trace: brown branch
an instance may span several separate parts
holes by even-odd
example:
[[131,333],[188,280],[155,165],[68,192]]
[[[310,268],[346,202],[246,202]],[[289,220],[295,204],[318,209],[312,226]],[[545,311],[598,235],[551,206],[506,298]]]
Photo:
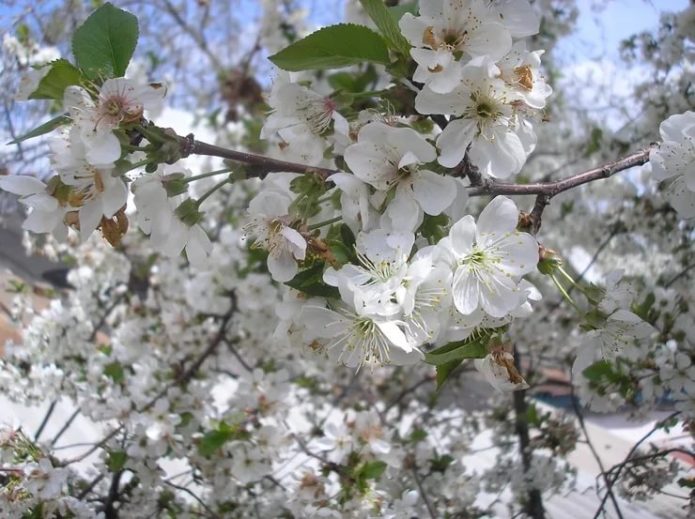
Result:
[[594,181],[608,178],[621,171],[645,164],[649,159],[650,147],[616,161],[557,181],[523,184],[504,183],[496,181],[485,181],[482,186],[470,188],[468,192],[469,196],[494,195],[545,195],[549,199],[563,192]]
[[214,145],[195,140],[190,135],[181,139],[182,145],[182,152],[184,157],[188,155],[198,155],[220,157],[231,161],[243,163],[254,167],[254,171],[246,176],[263,178],[267,173],[276,172],[286,172],[308,174],[316,174],[325,180],[332,174],[338,173],[338,171],[275,159],[265,156],[232,150]]
[[[468,196],[521,195],[541,195],[545,205],[553,197],[563,192],[594,181],[608,178],[617,173],[648,162],[651,147],[627,156],[614,162],[556,181],[525,184],[506,183],[487,179],[479,179],[471,168],[465,168],[473,185],[468,190]],[[194,155],[213,156],[250,165],[255,168],[248,176],[262,178],[269,172],[288,172],[317,175],[326,181],[332,175],[340,171],[279,160],[264,156],[229,149],[195,140],[191,134],[186,137],[180,137],[182,156]]]

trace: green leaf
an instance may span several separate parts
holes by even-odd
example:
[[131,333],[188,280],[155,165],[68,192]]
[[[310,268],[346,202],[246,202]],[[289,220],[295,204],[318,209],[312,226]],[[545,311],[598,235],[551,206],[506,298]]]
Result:
[[138,22],[135,16],[107,2],[93,13],[87,19],[75,32],[72,42],[72,49],[78,65],[90,79],[101,78],[121,77],[125,75],[126,69],[135,49],[138,38]]
[[418,7],[417,2],[408,2],[396,6],[392,6],[388,8],[389,12],[393,18],[397,21],[401,19],[404,14],[409,13],[414,15],[418,15]]
[[461,365],[464,359],[455,360],[436,366],[436,386],[437,390],[441,389],[451,374],[457,367]]
[[285,283],[289,286],[309,295],[330,298],[340,298],[338,288],[327,285],[323,282],[323,272],[324,264],[319,262],[308,269],[300,272],[291,280]]
[[9,144],[16,144],[23,141],[46,134],[63,125],[68,124],[72,120],[66,115],[59,115],[23,135],[8,143]]
[[594,363],[585,369],[582,373],[585,378],[589,380],[594,382],[598,381],[603,378],[606,378],[611,376],[613,372],[611,364],[604,360],[602,360]]
[[60,59],[52,62],[48,65],[50,69],[46,75],[41,79],[35,91],[29,95],[29,99],[52,99],[62,102],[65,89],[71,85],[77,85],[81,83],[82,77],[80,70],[64,59]]
[[127,460],[127,456],[126,452],[122,451],[118,451],[114,452],[109,452],[107,457],[106,464],[110,472],[116,472],[121,471],[124,467]]
[[490,335],[486,334],[475,339],[450,343],[429,353],[425,353],[425,362],[433,365],[438,366],[454,361],[471,358],[484,358],[487,354],[487,345]]
[[198,451],[200,455],[208,457],[213,454],[227,442],[233,440],[246,440],[249,436],[248,432],[237,425],[230,425],[223,421],[219,425],[216,429],[207,432],[200,440],[198,444]]
[[454,459],[451,455],[446,454],[441,456],[436,457],[430,460],[431,466],[431,472],[437,472],[444,473],[451,464],[453,463]]
[[113,362],[104,366],[103,374],[110,378],[116,383],[122,382],[125,378],[125,374],[123,366],[120,362]]
[[400,29],[396,20],[387,8],[382,0],[359,0],[365,10],[377,27],[384,38],[388,46],[395,51],[407,56],[409,55],[411,46],[401,33]]
[[601,142],[603,138],[603,130],[597,127],[592,129],[588,143],[585,152],[585,156],[589,157],[601,149]]
[[377,76],[375,68],[370,64],[363,73],[337,72],[328,77],[328,81],[331,87],[335,90],[340,90],[352,93],[359,93],[364,91],[371,84],[377,80]]
[[323,28],[292,44],[268,59],[283,70],[294,71],[338,68],[368,62],[385,64],[389,63],[388,49],[382,37],[367,27],[353,24],[339,24]]
[[449,218],[446,214],[442,214],[435,216],[425,214],[421,225],[419,231],[424,238],[426,238],[430,245],[435,245],[444,237],[448,234],[448,226],[450,222]]
[[379,479],[384,472],[387,466],[386,462],[380,461],[370,461],[372,462],[367,462],[359,468],[357,475],[357,479],[365,481],[370,479],[374,480]]

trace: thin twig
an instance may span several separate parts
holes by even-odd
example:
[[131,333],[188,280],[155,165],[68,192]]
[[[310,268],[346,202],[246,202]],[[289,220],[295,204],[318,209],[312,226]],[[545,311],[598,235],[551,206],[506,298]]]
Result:
[[52,440],[50,444],[52,448],[57,442],[60,438],[70,426],[79,414],[81,409],[77,408],[61,428],[56,434]]
[[[632,456],[637,450],[643,442],[644,442],[655,432],[668,422],[680,414],[680,411],[676,411],[664,419],[656,423],[654,427],[641,438],[638,441],[629,451],[623,462],[611,468],[609,472],[615,470],[615,474],[610,483],[611,487],[615,485],[619,478],[623,468],[629,463]],[[605,506],[607,500],[609,496],[609,492],[607,491],[602,500],[594,516],[594,519],[598,519]]]
[[415,481],[417,485],[426,507],[431,518],[435,519],[436,517],[435,511],[424,488],[417,472],[417,468],[415,465],[412,470]]
[[178,485],[164,479],[165,484],[175,489],[186,493],[198,502],[212,518],[217,519],[221,517],[213,510],[196,494],[191,490],[185,487]]
[[38,440],[46,426],[59,400],[55,399],[51,403],[48,408],[41,423],[38,428],[34,436],[34,441],[38,441]]
[[577,401],[573,384],[571,379],[570,384],[570,395],[573,408],[574,411],[581,429],[586,439],[586,443],[590,450],[604,478],[609,496],[614,506],[615,511],[619,519],[623,519],[623,515],[616,497],[611,486],[602,461],[591,440],[588,433],[583,414]]

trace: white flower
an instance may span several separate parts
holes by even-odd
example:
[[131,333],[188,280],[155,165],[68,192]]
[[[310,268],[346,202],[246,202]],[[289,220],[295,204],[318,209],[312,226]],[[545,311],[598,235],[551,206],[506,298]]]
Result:
[[500,77],[516,92],[526,105],[534,109],[543,109],[546,104],[546,100],[552,93],[552,89],[546,82],[540,71],[542,50],[531,52],[527,50],[525,41],[520,41],[514,44],[510,53],[497,63],[500,71]]
[[57,239],[62,240],[67,236],[67,228],[63,220],[67,209],[63,203],[49,193],[48,186],[32,176],[0,176],[0,189],[20,196],[19,202],[32,209],[22,226],[25,230],[38,234],[47,233],[53,233]]
[[660,134],[663,141],[658,148],[653,148],[650,153],[650,165],[652,173],[657,180],[674,179],[667,189],[667,194],[673,206],[683,218],[695,217],[695,112],[690,111],[682,114],[672,115],[660,125]]
[[492,317],[503,317],[525,302],[525,293],[520,289],[519,282],[520,277],[535,270],[538,260],[538,248],[536,240],[529,234],[517,232],[518,211],[514,203],[506,197],[498,196],[483,210],[476,225],[472,216],[467,216],[452,226],[448,237],[444,238],[439,244],[450,257],[450,263],[454,269],[452,292],[454,304],[459,312],[468,315],[481,308]]
[[170,239],[170,234],[173,221],[176,217],[170,200],[163,184],[164,178],[160,172],[142,175],[133,182],[132,189],[134,196],[134,202],[137,209],[137,215],[138,225],[144,233],[150,236],[150,243],[156,250]]
[[358,142],[348,147],[344,152],[345,161],[357,177],[385,194],[390,189],[395,188],[395,195],[386,208],[386,213],[391,220],[393,228],[406,231],[413,231],[417,226],[421,217],[421,211],[431,215],[438,215],[452,203],[456,195],[456,186],[453,178],[440,175],[425,169],[421,169],[419,165],[434,161],[436,157],[436,150],[421,135],[409,128],[394,128],[380,122],[373,122],[363,126],[358,135]]
[[157,111],[166,93],[166,89],[160,83],[140,84],[133,80],[124,78],[113,78],[105,81],[101,87],[96,103],[87,91],[80,87],[72,85],[66,88],[64,96],[64,105],[75,123],[75,129],[87,148],[86,157],[90,164],[101,165],[116,161],[121,155],[120,141],[113,132],[122,124],[130,124],[139,122],[145,110]]
[[412,79],[427,84],[434,92],[447,93],[454,89],[459,82],[461,62],[465,63],[471,58],[486,56],[495,61],[503,57],[512,47],[512,38],[510,32],[500,21],[499,15],[483,0],[421,0],[419,18],[407,13],[401,19],[399,25],[404,35],[415,48],[411,49],[411,56],[419,64]]
[[346,135],[350,132],[347,120],[337,111],[337,104],[333,99],[321,95],[316,92],[298,84],[281,81],[276,81],[270,94],[268,102],[272,109],[261,131],[261,138],[266,138],[277,131],[284,138],[288,137],[282,130],[300,125],[305,129],[317,136],[323,135],[330,127],[331,123],[334,123],[336,131]]
[[423,354],[405,334],[400,321],[361,315],[348,305],[338,304],[335,310],[314,305],[305,305],[299,317],[305,325],[308,341],[318,338],[327,340],[327,347],[330,353],[346,366],[359,368],[365,365],[372,367],[388,364],[405,365],[417,363],[424,358]]
[[202,270],[208,268],[208,259],[209,255],[212,250],[212,243],[209,237],[200,224],[189,225],[177,217],[171,219],[171,225],[169,229],[169,239],[158,248],[161,252],[170,257],[178,256],[184,249],[189,262],[194,268]]
[[287,214],[290,202],[290,198],[282,193],[274,191],[261,191],[249,204],[249,221],[244,227],[245,234],[254,237],[254,246],[268,251],[268,268],[274,280],[284,282],[291,280],[298,272],[297,260],[304,260],[306,252],[306,239],[296,230],[289,226],[290,218]]
[[418,112],[425,114],[443,114],[461,116],[461,118],[450,121],[437,140],[437,145],[440,150],[439,163],[447,167],[453,167],[461,162],[470,144],[469,156],[472,162],[486,175],[502,178],[518,173],[535,145],[535,135],[529,122],[521,119],[514,104],[524,99],[517,91],[513,90],[499,77],[499,68],[489,63],[474,66],[470,65],[464,68],[461,81],[456,88],[447,94],[437,94],[426,86],[416,97],[415,105]]
[[118,176],[112,176],[112,165],[94,166],[86,158],[86,149],[79,140],[73,138],[69,142],[63,139],[55,139],[51,144],[53,154],[53,163],[60,176],[62,182],[72,188],[68,201],[70,206],[78,210],[80,237],[84,240],[100,225],[102,218],[110,219],[126,204],[128,192],[125,182]]
[[371,223],[377,219],[372,217],[373,210],[369,201],[369,189],[367,184],[354,175],[341,172],[331,175],[330,179],[337,187],[341,191],[340,203],[343,220],[351,229],[355,234],[362,230],[369,230]]
[[327,269],[324,275],[324,281],[329,285],[338,287],[344,300],[353,306],[358,313],[365,315],[393,316],[401,313],[401,307],[396,298],[396,293],[399,289],[408,269],[407,262],[415,237],[409,233],[388,233],[380,228],[371,232],[358,234],[356,245],[356,252],[361,265],[345,264],[338,272],[332,268]]
[[27,477],[24,484],[27,490],[35,497],[42,500],[54,499],[60,495],[62,488],[67,481],[68,475],[68,470],[63,468],[54,468],[51,462],[48,458],[41,458],[35,466],[27,471]]

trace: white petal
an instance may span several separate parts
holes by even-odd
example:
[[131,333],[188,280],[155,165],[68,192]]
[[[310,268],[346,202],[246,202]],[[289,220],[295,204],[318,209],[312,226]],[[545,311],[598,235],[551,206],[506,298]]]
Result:
[[267,263],[268,269],[275,281],[282,282],[287,282],[294,278],[298,271],[298,267],[295,259],[289,251],[283,251],[278,255],[270,254],[268,257]]
[[451,177],[440,175],[430,171],[422,170],[416,174],[412,186],[415,198],[424,212],[430,215],[438,215],[452,204],[457,194],[455,180]]
[[455,307],[460,313],[465,315],[472,314],[478,308],[479,304],[480,288],[477,279],[469,273],[465,266],[461,266],[456,271],[453,278],[452,289],[452,294]]
[[103,214],[101,201],[97,199],[89,202],[80,208],[78,213],[80,228],[80,234],[82,241],[85,241],[97,227],[101,221]]
[[[106,181],[110,184],[107,190],[104,191],[101,196],[103,201],[103,214],[108,218],[110,218],[127,203],[128,189],[124,182],[119,178],[115,179],[111,178]],[[107,175],[110,174],[106,172],[101,175]]]
[[478,242],[484,245],[486,243],[485,236],[491,234],[502,234],[514,231],[518,224],[518,220],[519,212],[514,202],[510,199],[504,196],[497,196],[485,207],[478,218],[477,229]]
[[90,164],[103,167],[112,165],[115,161],[119,159],[121,155],[121,149],[120,142],[113,132],[107,131],[105,132],[93,133],[89,140],[85,142],[87,148],[85,157]]
[[472,57],[483,56],[488,56],[492,61],[496,61],[506,55],[512,47],[512,39],[510,34],[506,28],[501,24],[494,22],[489,22],[482,25],[470,35],[470,39],[466,44],[466,50]]
[[[437,145],[441,153],[438,160],[440,164],[446,167],[454,167],[460,163],[464,156],[468,147],[472,140],[477,130],[476,122],[469,120],[456,120],[449,123],[437,139]],[[479,142],[479,139],[474,142]]]
[[305,239],[299,232],[292,228],[285,226],[284,225],[281,231],[282,236],[286,238],[291,245],[293,255],[296,259],[301,260],[305,259],[305,256],[307,244]]
[[37,193],[45,192],[46,186],[43,182],[36,178],[31,176],[21,175],[8,175],[4,176],[0,176],[0,189],[21,196],[25,196]]
[[475,242],[476,230],[476,225],[472,215],[467,215],[452,226],[449,233],[451,247],[457,256],[460,258],[467,256],[471,251]]

